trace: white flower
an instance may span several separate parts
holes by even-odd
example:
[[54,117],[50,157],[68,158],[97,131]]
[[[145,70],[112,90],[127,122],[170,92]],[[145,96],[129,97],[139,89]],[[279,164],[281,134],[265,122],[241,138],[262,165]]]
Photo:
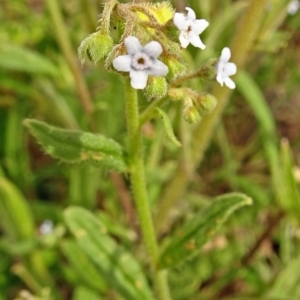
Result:
[[291,0],[293,1],[290,1],[287,7],[287,10],[288,14],[293,15],[300,9],[300,1],[296,0]]
[[202,50],[206,48],[206,47],[202,42],[200,39],[199,35],[206,29],[209,24],[205,19],[202,19],[196,20],[196,16],[194,11],[190,8],[186,6],[186,10],[189,12],[186,15],[182,13],[175,13],[173,20],[175,25],[180,31],[179,39],[182,47],[185,48],[191,43],[194,46],[202,49]]
[[116,70],[123,72],[129,72],[131,80],[131,86],[136,89],[144,89],[146,86],[148,78],[148,75],[157,76],[165,76],[168,72],[168,67],[163,63],[156,58],[162,53],[162,49],[161,45],[157,41],[153,41],[149,43],[144,47],[142,47],[138,39],[133,36],[128,36],[124,41],[127,51],[128,55],[124,55],[116,57],[113,61],[113,65]]
[[217,80],[223,87],[223,83],[225,83],[225,85],[231,89],[235,89],[235,83],[228,77],[233,75],[237,73],[237,68],[235,64],[231,62],[228,62],[231,56],[230,48],[226,47],[222,50],[221,56],[218,62],[216,67],[217,69]]
[[39,230],[40,234],[42,235],[46,235],[50,234],[53,230],[54,225],[52,224],[54,223],[50,220],[46,220],[40,225]]

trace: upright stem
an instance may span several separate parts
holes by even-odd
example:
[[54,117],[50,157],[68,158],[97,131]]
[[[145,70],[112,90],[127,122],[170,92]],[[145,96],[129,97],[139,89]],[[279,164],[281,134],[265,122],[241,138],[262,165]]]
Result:
[[[268,0],[252,0],[239,27],[239,30],[235,36],[231,47],[232,51],[232,59],[236,64],[238,69],[242,67],[247,59],[254,41],[257,36],[258,31],[264,17],[263,11]],[[218,99],[218,105],[212,113],[204,118],[195,130],[193,134],[191,155],[194,168],[200,163],[203,157],[204,153],[208,146],[215,128],[218,123],[227,104],[231,92],[232,91],[225,87],[216,86],[212,94]],[[166,218],[170,210],[176,202],[184,193],[187,187],[189,180],[187,172],[183,172],[183,168],[180,164],[175,173],[173,178],[162,194],[155,218],[155,222],[156,228],[162,229],[165,224]]]
[[150,263],[153,274],[153,278],[158,296],[158,299],[162,300],[166,300],[170,299],[166,275],[165,271],[158,271],[157,266],[159,255],[158,250],[158,246],[149,204],[145,178],[142,145],[142,138],[139,117],[137,91],[131,87],[129,78],[125,82],[125,95],[126,113],[128,137],[129,155],[129,166],[130,178],[134,201],[136,206],[144,242],[150,259]]
[[57,0],[46,0],[47,5],[51,16],[57,37],[58,42],[64,56],[73,74],[75,82],[78,95],[83,108],[88,116],[92,114],[94,109],[92,101],[78,62],[73,50],[66,27],[63,20],[59,5]]

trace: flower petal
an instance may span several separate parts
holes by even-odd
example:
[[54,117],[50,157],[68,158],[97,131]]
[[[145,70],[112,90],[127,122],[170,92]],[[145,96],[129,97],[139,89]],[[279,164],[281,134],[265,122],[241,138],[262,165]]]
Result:
[[218,74],[216,78],[216,80],[221,84],[219,85],[223,86],[224,80],[223,81],[223,76],[220,74]]
[[200,34],[208,27],[209,23],[209,22],[204,19],[199,19],[201,20],[195,20],[193,23],[192,29],[195,33],[199,35]]
[[186,38],[183,32],[181,32],[179,36],[179,40],[182,48],[186,48],[189,44],[190,43],[189,39]]
[[165,76],[168,72],[169,71],[167,66],[165,64],[158,60],[155,60],[152,67],[148,70],[147,71],[148,74],[154,76]]
[[113,61],[113,65],[116,70],[123,72],[129,72],[131,69],[131,56],[129,55],[123,55],[116,57]]
[[156,58],[162,53],[162,47],[158,42],[154,41],[153,41],[149,43],[144,47],[143,52],[147,54],[147,55],[151,57]]
[[231,76],[235,74],[236,74],[237,70],[236,64],[231,62],[229,62],[225,64],[224,68],[224,72],[225,72],[227,76]]
[[184,15],[185,14],[179,13],[175,13],[173,19],[173,21],[176,27],[180,30],[185,30],[186,28],[186,24],[185,26],[186,19]]
[[142,47],[139,41],[136,37],[132,36],[128,36],[130,37],[125,38],[124,42],[127,50],[127,53],[130,55],[132,55],[142,50]]
[[234,89],[236,86],[234,82],[233,82],[231,78],[227,77],[223,79],[225,80],[224,81],[225,85],[231,89]]
[[146,86],[148,78],[148,74],[144,71],[139,71],[131,70],[130,73],[131,82],[131,86],[136,89],[144,89]]
[[201,38],[197,35],[193,35],[191,36],[190,37],[190,41],[192,45],[201,49],[204,50],[206,47],[202,42],[200,39]]
[[231,53],[229,48],[228,47],[224,47],[226,48],[223,48],[220,59],[220,61],[224,62],[228,62],[231,56]]
[[194,10],[188,7],[184,8],[188,11],[187,15],[187,19],[192,20],[196,20],[196,16]]

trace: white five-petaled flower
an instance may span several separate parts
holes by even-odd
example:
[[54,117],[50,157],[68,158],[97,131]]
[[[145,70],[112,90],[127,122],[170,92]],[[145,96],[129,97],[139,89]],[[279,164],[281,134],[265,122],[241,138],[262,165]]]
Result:
[[202,19],[196,20],[196,16],[194,11],[190,8],[186,6],[186,10],[189,12],[186,15],[182,13],[175,13],[173,20],[175,25],[180,31],[179,39],[182,47],[185,48],[191,43],[194,46],[202,49],[202,50],[206,48],[206,47],[200,39],[199,35],[206,29],[209,24],[205,19]]
[[226,84],[225,85],[231,89],[235,89],[235,83],[228,77],[233,75],[237,73],[237,68],[235,64],[231,62],[229,62],[231,55],[230,49],[228,47],[224,47],[222,51],[221,56],[218,62],[216,67],[217,69],[217,81],[223,86],[224,82]]
[[163,63],[156,58],[162,53],[162,47],[158,42],[154,41],[150,42],[146,46],[142,47],[138,39],[133,36],[128,36],[124,41],[128,55],[123,55],[116,57],[113,61],[113,65],[116,70],[123,72],[129,72],[131,80],[131,86],[136,89],[145,89],[149,75],[156,76],[165,76],[168,72],[168,67]]
[[290,1],[287,7],[287,10],[288,14],[292,15],[296,14],[296,13],[300,8],[300,1],[296,0],[291,0],[293,1]]

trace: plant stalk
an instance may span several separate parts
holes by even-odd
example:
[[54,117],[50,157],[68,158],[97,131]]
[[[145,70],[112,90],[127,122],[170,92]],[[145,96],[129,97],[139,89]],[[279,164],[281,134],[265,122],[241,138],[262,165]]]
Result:
[[136,206],[144,243],[150,259],[150,263],[158,299],[163,300],[171,299],[169,295],[169,291],[167,283],[165,271],[158,271],[157,266],[159,255],[158,246],[151,213],[146,186],[144,166],[142,146],[142,140],[141,129],[139,119],[139,113],[137,91],[131,87],[129,77],[125,82],[125,94],[126,116],[128,134],[129,166],[130,178],[134,201]]
[[76,56],[74,53],[73,48],[70,41],[69,35],[63,20],[59,5],[57,0],[46,0],[47,6],[49,10],[54,27],[57,38],[58,43],[73,75],[75,81],[75,85],[79,99],[84,110],[88,117],[92,115],[94,108],[91,98],[80,67]]

